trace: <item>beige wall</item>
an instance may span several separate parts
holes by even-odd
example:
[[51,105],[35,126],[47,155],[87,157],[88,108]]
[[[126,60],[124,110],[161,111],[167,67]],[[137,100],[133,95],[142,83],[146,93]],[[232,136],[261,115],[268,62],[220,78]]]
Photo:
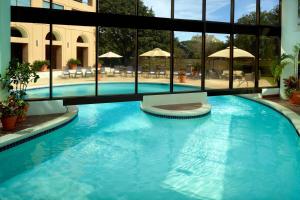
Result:
[[[91,66],[95,64],[95,27],[75,26],[53,25],[53,32],[58,41],[53,41],[53,46],[58,47],[58,49],[56,54],[57,62],[52,64],[58,69],[60,69],[64,66],[66,66],[67,61],[71,58],[77,58],[77,47],[85,47],[84,55],[85,59],[84,63],[82,63],[84,67]],[[49,41],[45,40],[46,36],[49,32],[49,25],[42,24],[24,23],[20,23],[12,22],[11,27],[17,28],[22,34],[22,38],[11,37],[11,43],[19,43],[23,44],[23,60],[32,63],[36,60],[46,60],[46,45],[49,45]],[[94,12],[96,10],[95,3],[96,0],[91,0],[90,2],[91,6],[71,0],[54,0],[53,2],[58,4],[63,5],[65,10],[70,10],[74,9],[78,10]],[[41,7],[43,0],[36,0],[32,2],[32,7]],[[76,43],[78,36],[83,37],[84,43]]]

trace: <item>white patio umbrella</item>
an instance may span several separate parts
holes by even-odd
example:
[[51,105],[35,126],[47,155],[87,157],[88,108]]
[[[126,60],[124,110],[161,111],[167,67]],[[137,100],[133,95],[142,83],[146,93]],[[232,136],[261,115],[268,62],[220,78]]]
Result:
[[[255,58],[255,56],[248,52],[244,50],[240,49],[236,47],[234,47],[233,50],[233,57],[236,58]],[[225,58],[229,59],[230,57],[230,47],[227,47],[227,48],[216,52],[208,56],[210,58]]]
[[[120,58],[124,56],[122,56],[110,51],[111,52],[108,52],[97,57],[102,58],[110,58],[108,59],[116,58]],[[111,63],[110,64],[111,66]]]
[[[140,55],[142,57],[163,57],[165,58],[170,57],[170,53],[159,48],[155,48],[155,49],[148,51]],[[165,68],[166,66],[166,59],[165,61]]]

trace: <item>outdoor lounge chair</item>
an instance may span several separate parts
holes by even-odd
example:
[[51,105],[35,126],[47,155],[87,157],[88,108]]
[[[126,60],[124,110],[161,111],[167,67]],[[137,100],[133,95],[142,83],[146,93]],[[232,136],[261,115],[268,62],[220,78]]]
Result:
[[166,70],[162,68],[158,71],[157,76],[160,77],[164,77],[162,78],[166,77]]
[[75,73],[74,77],[77,78],[75,77],[79,76],[83,77],[83,74],[82,67],[77,67]]
[[133,67],[132,66],[128,66],[126,70],[126,76],[130,75],[133,76],[134,76],[133,69]]
[[113,73],[114,77],[116,75],[120,75],[121,74],[120,67],[121,66],[115,66]]
[[157,71],[152,68],[151,68],[148,73],[148,77],[151,78],[151,76],[157,78]]
[[246,84],[248,88],[248,81],[250,81],[250,82],[254,80],[254,76],[253,73],[245,73],[243,78],[242,79],[238,79],[239,82],[238,87],[242,85],[243,83],[247,83]]
[[85,72],[85,77],[92,76],[93,76],[92,68],[90,67],[88,67]]
[[64,69],[62,73],[62,75],[63,77],[68,76],[70,79],[71,74],[68,68],[69,67],[65,67],[62,69]]
[[106,75],[106,71],[105,67],[101,67],[100,73],[102,78],[103,77]]

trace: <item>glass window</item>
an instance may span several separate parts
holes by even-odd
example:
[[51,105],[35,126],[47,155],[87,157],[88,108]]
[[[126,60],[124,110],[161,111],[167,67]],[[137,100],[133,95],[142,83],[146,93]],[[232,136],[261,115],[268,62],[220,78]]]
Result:
[[43,37],[46,33],[50,31],[49,25],[45,24],[29,23],[11,22],[11,60],[17,60],[21,63],[29,63],[33,65],[37,70],[40,77],[36,83],[30,82],[28,86],[27,95],[27,99],[38,98],[49,98],[50,91],[49,90],[49,76],[50,78],[49,69],[49,63],[46,58],[44,53],[45,51],[45,44],[46,42]]
[[280,13],[279,4],[279,0],[261,0],[261,8],[260,19],[260,23],[266,25],[279,25]]
[[206,0],[206,20],[209,21],[226,22],[230,22],[230,0]]
[[99,95],[116,94],[131,94],[135,93],[135,82],[136,50],[135,44],[136,36],[136,29],[120,28],[108,28],[100,28],[99,33],[99,45],[98,43],[99,50],[98,57],[99,61],[98,70],[98,82],[99,86],[98,93]]
[[203,20],[202,19],[202,0],[175,0],[175,7],[174,14],[175,18],[182,19]]
[[140,6],[138,11],[140,16],[152,16],[159,17],[170,18],[171,16],[171,0],[141,0],[140,2]]
[[235,0],[235,14],[234,18],[235,18],[234,22],[236,23],[243,24],[256,24],[256,0]]
[[272,75],[271,70],[273,64],[276,59],[277,61],[280,57],[280,39],[277,37],[264,36],[260,36],[259,49],[259,87],[265,87],[276,86],[276,84]]
[[17,6],[30,7],[31,5],[31,0],[11,0],[11,6]]
[[[59,25],[53,25],[53,30],[52,34],[47,33],[44,35],[45,43],[44,50],[46,59],[51,60],[53,71],[53,96],[56,97],[85,96],[95,96],[95,63],[96,59],[95,40],[96,42],[95,33],[95,27],[83,26]],[[50,43],[49,38],[52,38],[53,43],[52,50],[49,45]],[[84,42],[78,42],[79,36]]]
[[256,36],[253,35],[235,34],[234,39],[234,48],[233,55],[234,59],[233,74],[233,87],[236,88],[252,88],[254,87],[255,77],[255,64],[256,40]]
[[[53,9],[64,10],[64,6],[54,3],[53,2],[52,7]],[[46,1],[43,1],[43,8],[50,8],[50,2]]]
[[216,34],[208,33],[210,34],[206,34],[206,48],[205,52],[206,58],[205,73],[206,71],[205,78],[205,88],[208,89],[225,89],[229,88],[229,67],[230,59],[229,38],[229,34]]
[[[131,15],[135,15],[136,13],[136,1],[134,0],[122,0],[118,1],[106,0],[98,0],[99,12],[104,13],[118,14]],[[142,11],[142,5],[139,5]]]
[[169,92],[170,90],[170,43],[170,31],[154,30],[139,30],[139,36],[138,40],[139,46],[138,52],[139,56],[139,65],[138,70],[139,78],[138,93],[161,92]]
[[202,37],[202,33],[188,32],[174,32],[174,75],[173,79],[174,85],[173,91],[182,91],[201,90],[201,69]]
[[[60,9],[76,11],[91,12],[96,12],[96,0],[57,0],[53,0],[53,9]],[[43,5],[39,5],[49,8],[50,7],[48,2],[51,2],[48,0],[44,0],[45,3]]]

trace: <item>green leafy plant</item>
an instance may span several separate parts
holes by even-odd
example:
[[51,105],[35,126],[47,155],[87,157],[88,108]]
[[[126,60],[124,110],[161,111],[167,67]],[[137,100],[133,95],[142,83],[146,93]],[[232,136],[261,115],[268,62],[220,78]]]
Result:
[[34,61],[32,65],[33,69],[35,69],[37,71],[41,70],[41,68],[45,65],[49,66],[49,64],[50,64],[48,60],[37,60],[35,61]]
[[2,86],[3,88],[7,88],[8,92],[10,93],[10,95],[14,96],[18,99],[23,99],[26,95],[26,91],[29,83],[32,82],[36,83],[39,78],[39,76],[37,73],[36,69],[33,67],[28,63],[21,63],[16,60],[12,60],[10,63],[8,68],[7,68],[5,76],[1,78]]
[[274,82],[279,82],[280,80],[281,75],[284,68],[289,64],[293,64],[294,62],[294,57],[293,55],[283,54],[278,60],[274,60],[271,68],[271,72],[274,78]]
[[80,65],[81,64],[80,60],[71,58],[71,59],[68,60],[67,64],[68,66],[75,65]]
[[19,105],[18,105],[16,97],[11,95],[7,97],[7,99],[1,102],[0,103],[0,114],[1,118],[9,117],[18,115],[20,111]]

